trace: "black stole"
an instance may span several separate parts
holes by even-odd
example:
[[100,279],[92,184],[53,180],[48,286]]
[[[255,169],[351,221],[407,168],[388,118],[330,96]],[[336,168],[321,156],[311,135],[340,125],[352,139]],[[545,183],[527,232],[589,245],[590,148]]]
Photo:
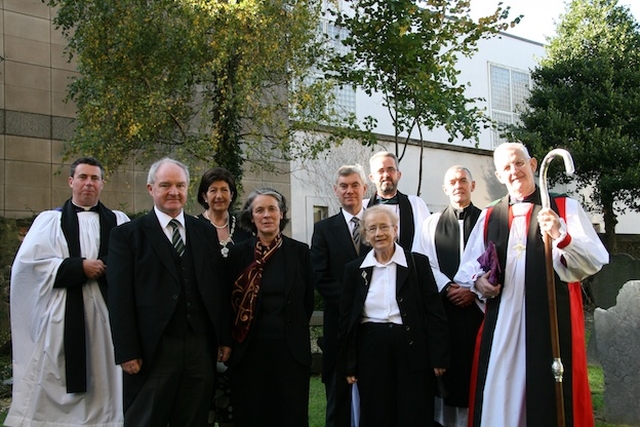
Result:
[[[460,261],[460,250],[459,246],[460,238],[459,216],[457,211],[452,206],[448,206],[442,213],[435,230],[435,245],[440,271],[452,280],[458,269]],[[463,209],[464,239],[465,246],[473,228],[482,210],[471,204]]]
[[[405,249],[410,251],[413,243],[415,231],[413,209],[409,200],[408,196],[398,191],[397,193],[399,210],[400,233],[398,243]],[[369,207],[380,204],[380,199],[376,192],[369,200],[367,207]]]
[[[67,288],[66,298],[64,335],[65,367],[67,389],[68,393],[86,392],[87,388],[86,373],[86,349],[85,322],[82,287],[87,281],[83,271],[80,244],[78,219],[75,207],[69,198],[61,210],[61,227],[69,249],[70,258],[65,259],[58,269],[54,283],[54,288]],[[100,224],[100,238],[99,257],[106,265],[110,231],[117,225],[116,215],[99,202],[97,208]],[[102,295],[105,301],[107,288],[106,277],[102,276],[98,281]]]
[[[555,394],[555,384],[551,369],[552,360],[548,297],[545,268],[544,244],[536,217],[541,209],[540,193],[538,187],[531,197],[533,205],[527,233],[525,277],[526,355],[526,388],[527,426],[556,425]],[[563,393],[567,427],[573,426],[572,409],[572,394],[571,331],[568,286],[555,274],[556,296],[558,311],[558,325],[560,338],[561,358],[564,366]],[[473,420],[474,427],[479,425],[490,350],[501,302],[501,293],[498,297],[487,300],[485,318],[481,340]],[[509,197],[505,196],[492,207],[486,226],[486,240],[494,242],[503,272],[498,281],[504,285],[504,275],[507,250],[509,243]],[[552,195],[551,208],[558,213],[557,205]]]
[[[442,378],[445,387],[448,391],[448,395],[444,395],[439,391],[438,396],[443,397],[445,405],[456,407],[468,407],[469,401],[469,387],[473,354],[478,329],[484,317],[482,312],[475,303],[467,307],[459,307],[453,304],[444,293],[441,297],[443,307],[448,319],[450,334],[450,348],[457,349],[450,354],[450,367]],[[463,220],[463,239],[465,246],[470,234],[479,217],[481,210],[471,204],[459,212],[450,205],[442,212],[435,229],[434,243],[440,271],[452,280],[458,269],[460,261],[460,229],[459,218]]]

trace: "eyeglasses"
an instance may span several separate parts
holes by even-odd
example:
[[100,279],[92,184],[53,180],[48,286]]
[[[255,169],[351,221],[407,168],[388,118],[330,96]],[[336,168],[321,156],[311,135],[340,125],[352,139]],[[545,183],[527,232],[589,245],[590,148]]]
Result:
[[378,230],[379,230],[383,233],[385,233],[389,231],[392,226],[387,224],[381,224],[383,225],[375,226],[371,226],[366,228],[365,231],[368,233],[373,234]]
[[376,170],[377,174],[381,175],[386,172],[386,173],[390,175],[393,174],[398,171],[398,169],[394,167],[386,167],[388,168],[383,168]]

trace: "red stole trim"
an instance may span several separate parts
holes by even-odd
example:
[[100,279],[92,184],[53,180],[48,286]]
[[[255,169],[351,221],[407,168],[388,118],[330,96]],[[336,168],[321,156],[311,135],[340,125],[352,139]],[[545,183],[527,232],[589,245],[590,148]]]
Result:
[[[594,420],[591,394],[588,382],[587,361],[585,343],[584,323],[582,297],[582,291],[580,282],[567,283],[568,289],[571,330],[571,343],[572,415],[574,427],[594,427]],[[473,361],[470,387],[469,416],[468,427],[474,427],[474,413],[479,364],[479,357],[484,326],[484,320],[478,331],[475,348],[475,355]],[[560,217],[566,221],[566,197],[558,197],[554,199]],[[494,206],[490,206],[485,217],[485,239],[490,216]],[[528,225],[532,211],[530,209],[527,220]],[[509,218],[509,227],[512,219],[511,212]]]
[[[575,426],[594,427],[594,420],[591,394],[588,380],[587,363],[583,305],[582,300],[582,291],[580,282],[568,282],[569,294],[572,344],[572,384],[573,422]],[[555,199],[560,217],[564,219],[566,224],[566,197],[560,197]]]

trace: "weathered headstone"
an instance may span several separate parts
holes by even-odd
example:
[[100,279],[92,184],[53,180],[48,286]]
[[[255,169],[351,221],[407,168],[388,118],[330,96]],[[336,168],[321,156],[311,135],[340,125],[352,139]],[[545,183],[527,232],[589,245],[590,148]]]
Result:
[[618,292],[625,283],[631,280],[640,280],[640,261],[627,254],[616,254],[610,256],[609,264],[605,265],[598,273],[591,278],[589,286],[596,306],[607,309],[615,305]]
[[605,418],[609,422],[640,426],[640,281],[628,281],[619,292],[616,305],[608,310],[597,308],[594,313],[594,318],[599,359],[603,367],[605,383],[604,401],[605,407]]

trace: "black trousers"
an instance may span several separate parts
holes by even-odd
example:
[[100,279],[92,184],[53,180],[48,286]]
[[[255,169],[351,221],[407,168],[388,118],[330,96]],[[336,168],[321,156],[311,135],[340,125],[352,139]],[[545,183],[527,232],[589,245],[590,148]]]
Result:
[[231,380],[231,394],[234,411],[234,427],[307,427],[310,377],[310,367],[301,364],[290,354],[285,337],[265,337],[258,335],[252,337],[248,347],[241,360],[230,368]]
[[433,404],[434,399],[433,388],[433,371],[424,370],[416,371],[410,368],[405,332],[402,325],[383,323],[364,323],[359,326],[357,342],[357,383],[360,396],[360,427],[402,427],[433,426]]
[[162,337],[153,366],[145,366],[143,361],[143,369],[149,368],[148,377],[130,406],[125,412],[125,427],[156,427],[160,426],[183,427],[202,427],[207,425],[207,418],[213,387],[215,355],[212,351],[211,342],[204,336],[196,336],[189,327],[183,337],[178,337],[166,334]]

